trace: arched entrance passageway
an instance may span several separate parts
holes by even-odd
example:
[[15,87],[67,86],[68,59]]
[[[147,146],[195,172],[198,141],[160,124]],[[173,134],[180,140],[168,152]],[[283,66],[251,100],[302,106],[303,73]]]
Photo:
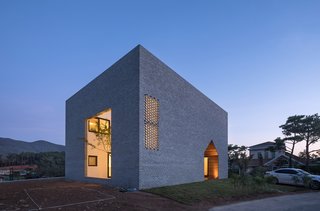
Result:
[[214,141],[211,141],[206,149],[204,153],[204,177],[207,179],[218,179],[219,175],[218,174],[218,165],[219,161],[218,156],[218,152],[213,142]]

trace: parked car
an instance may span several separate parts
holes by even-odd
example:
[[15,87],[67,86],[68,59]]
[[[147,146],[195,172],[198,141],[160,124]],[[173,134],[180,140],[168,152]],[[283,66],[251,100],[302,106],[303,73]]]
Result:
[[272,171],[267,171],[265,176],[269,176],[273,178],[274,183],[288,184],[293,185],[297,185],[302,186],[307,185],[311,188],[314,189],[320,189],[320,175],[313,175],[303,170],[294,168],[282,168]]

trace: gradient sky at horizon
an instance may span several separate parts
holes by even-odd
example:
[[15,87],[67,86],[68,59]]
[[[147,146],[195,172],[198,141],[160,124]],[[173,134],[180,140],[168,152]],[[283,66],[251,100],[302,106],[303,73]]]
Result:
[[[1,0],[0,5],[0,95],[1,99],[0,108],[0,137],[7,137],[26,141],[45,140],[60,144],[65,143],[65,100],[101,73],[138,44],[142,45],[228,112],[229,118],[229,143],[249,146],[265,141],[271,141],[282,135],[278,125],[283,124],[290,115],[319,113],[320,103],[320,1],[313,0],[305,1],[285,0],[255,1],[251,0],[231,1],[139,1],[117,1],[113,3],[104,1],[13,1]],[[319,143],[311,148],[319,148]],[[304,147],[300,144],[298,150]]]

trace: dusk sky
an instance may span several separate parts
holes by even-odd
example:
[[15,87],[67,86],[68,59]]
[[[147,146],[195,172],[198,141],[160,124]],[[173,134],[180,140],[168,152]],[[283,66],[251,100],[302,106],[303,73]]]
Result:
[[[101,73],[138,44],[142,45],[229,113],[229,143],[249,146],[266,141],[271,141],[282,135],[279,125],[283,124],[289,115],[320,113],[320,1],[269,0],[265,1],[254,0],[248,1],[242,0],[172,1],[112,1],[60,1],[22,1],[0,0],[0,117],[0,136],[26,141],[45,140],[60,144],[65,144],[65,101],[77,91]],[[311,146],[311,149],[319,148],[319,144]],[[304,146],[300,145],[297,151],[302,151]]]

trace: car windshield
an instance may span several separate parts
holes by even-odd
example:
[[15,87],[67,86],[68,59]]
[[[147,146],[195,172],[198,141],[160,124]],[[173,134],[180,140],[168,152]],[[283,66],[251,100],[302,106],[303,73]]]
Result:
[[303,170],[298,170],[298,172],[303,173],[305,175],[309,175],[311,174]]

